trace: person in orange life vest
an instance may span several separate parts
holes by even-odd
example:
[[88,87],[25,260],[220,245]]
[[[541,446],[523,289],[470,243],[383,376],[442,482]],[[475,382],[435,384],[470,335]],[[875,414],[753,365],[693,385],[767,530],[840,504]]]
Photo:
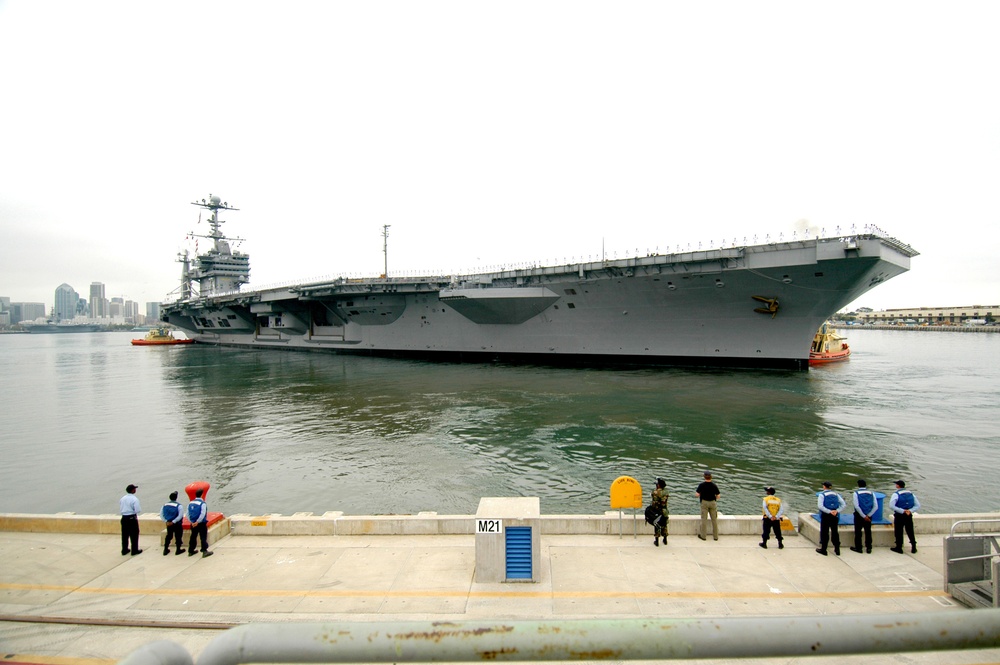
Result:
[[832,483],[828,481],[823,481],[823,491],[818,494],[818,508],[820,512],[820,547],[815,551],[826,557],[829,541],[832,540],[835,554],[840,556],[839,519],[839,512],[845,508],[846,504],[841,496],[832,490]]
[[778,543],[778,548],[783,549],[783,539],[781,531],[781,521],[783,513],[783,508],[781,499],[775,496],[775,488],[768,485],[765,489],[766,494],[763,499],[762,506],[762,542],[758,545],[766,550],[767,542],[772,531]]
[[853,492],[854,514],[854,545],[850,549],[858,553],[862,553],[862,532],[864,533],[865,545],[867,553],[872,553],[872,533],[871,529],[872,521],[878,509],[877,500],[873,492],[867,488],[865,479],[857,479],[858,489]]

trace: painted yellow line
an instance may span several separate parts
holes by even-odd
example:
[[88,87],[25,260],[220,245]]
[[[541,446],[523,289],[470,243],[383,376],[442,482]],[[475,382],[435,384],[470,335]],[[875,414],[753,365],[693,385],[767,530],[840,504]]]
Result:
[[117,659],[85,658],[80,658],[53,656],[49,656],[30,654],[15,654],[4,654],[1,661],[5,665],[110,665],[118,662]]
[[160,589],[83,587],[8,583],[0,585],[0,590],[81,593],[101,595],[232,597],[258,597],[349,598],[353,597],[422,598],[445,597],[449,598],[576,599],[760,599],[768,598],[797,599],[846,599],[914,597],[947,597],[948,593],[938,589],[886,591],[828,592],[755,592],[609,591],[457,591],[427,589],[423,590],[359,590],[231,589]]

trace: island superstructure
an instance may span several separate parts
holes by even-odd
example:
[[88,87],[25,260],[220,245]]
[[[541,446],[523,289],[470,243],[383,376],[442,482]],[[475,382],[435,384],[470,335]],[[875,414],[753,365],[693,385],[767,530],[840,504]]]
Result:
[[264,349],[292,349],[456,361],[534,363],[560,365],[720,366],[807,369],[811,342],[818,327],[834,313],[878,285],[907,271],[917,251],[875,229],[843,236],[797,240],[450,276],[341,278],[256,290],[240,290],[249,280],[249,256],[234,251],[221,229],[220,210],[234,210],[216,196],[195,204],[210,210],[213,246],[190,263],[185,253],[180,299],[162,304],[162,320],[182,329],[197,342]]

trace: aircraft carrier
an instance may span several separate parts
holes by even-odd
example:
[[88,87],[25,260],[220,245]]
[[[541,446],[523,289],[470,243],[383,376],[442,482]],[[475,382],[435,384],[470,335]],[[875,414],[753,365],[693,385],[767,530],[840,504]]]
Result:
[[873,228],[851,234],[547,266],[537,266],[477,274],[396,278],[384,276],[361,279],[339,278],[257,290],[241,290],[249,281],[249,256],[234,250],[221,228],[220,210],[236,210],[215,195],[193,204],[210,211],[211,249],[193,257],[184,252],[180,298],[161,304],[162,320],[180,328],[199,343],[266,349],[288,349],[467,362],[501,362],[596,366],[684,366],[807,369],[811,342],[820,324],[864,293],[909,269],[915,249]]
[[78,323],[67,321],[53,322],[49,320],[43,323],[27,322],[21,322],[20,326],[30,333],[41,334],[85,333],[102,331],[102,326],[98,324]]

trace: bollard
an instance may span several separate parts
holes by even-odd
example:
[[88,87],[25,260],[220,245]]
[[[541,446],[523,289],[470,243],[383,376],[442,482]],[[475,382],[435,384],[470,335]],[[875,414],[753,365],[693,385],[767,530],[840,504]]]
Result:
[[197,490],[202,489],[203,491],[202,498],[207,501],[207,496],[210,486],[209,482],[203,481],[195,481],[185,487],[185,493],[187,494],[189,501],[193,501],[195,499]]

